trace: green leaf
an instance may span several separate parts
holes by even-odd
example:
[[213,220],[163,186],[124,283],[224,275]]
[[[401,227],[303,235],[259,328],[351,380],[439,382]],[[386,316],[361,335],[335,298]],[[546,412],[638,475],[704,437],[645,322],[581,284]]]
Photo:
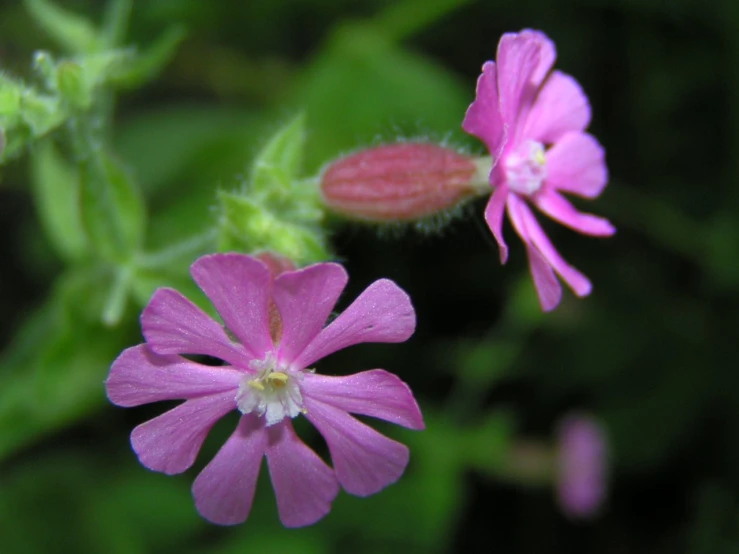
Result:
[[[141,110],[118,123],[116,137],[116,151],[133,166],[147,194],[164,193],[161,204],[167,205],[174,202],[188,202],[193,195],[210,195],[210,203],[215,203],[215,188],[213,184],[230,178],[244,167],[244,159],[254,154],[254,144],[262,134],[265,125],[259,114],[229,107],[207,106],[195,104],[176,104],[149,110]],[[203,210],[203,219],[207,219],[207,201],[199,197],[198,202]],[[152,217],[152,225],[156,225],[159,221]],[[199,231],[191,229],[187,234]]]
[[261,196],[288,195],[292,184],[297,178],[300,167],[305,136],[305,115],[300,114],[274,134],[253,161],[251,179],[251,190]]
[[116,48],[122,45],[126,34],[132,8],[133,0],[110,0],[107,3],[103,27],[101,35],[101,41],[105,48]]
[[131,287],[132,271],[127,267],[120,267],[117,272],[108,291],[107,298],[102,313],[102,322],[106,325],[110,327],[116,326],[122,319]]
[[98,149],[80,164],[81,184],[81,203],[83,220],[90,242],[104,259],[118,263],[125,263],[140,246],[143,238],[145,223],[145,213],[143,201],[130,176],[119,163],[102,149]]
[[47,237],[59,255],[67,261],[79,261],[88,254],[88,246],[82,222],[79,203],[78,176],[73,167],[63,159],[51,141],[44,141],[31,151],[31,181],[37,212]]
[[98,48],[99,42],[96,30],[92,22],[77,14],[68,11],[47,0],[25,0],[25,6],[38,25],[63,49],[67,52],[75,54],[93,52]]
[[114,358],[126,344],[130,333],[111,333],[99,323],[100,303],[97,292],[104,290],[106,275],[95,268],[81,268],[60,277],[48,301],[21,326],[0,361],[0,444],[0,459],[35,440],[40,436],[69,424],[87,415],[104,402],[103,381]]
[[174,25],[168,29],[151,45],[139,52],[113,80],[114,85],[126,88],[135,88],[155,77],[169,62],[175,54],[178,47],[186,35],[185,28],[180,25]]

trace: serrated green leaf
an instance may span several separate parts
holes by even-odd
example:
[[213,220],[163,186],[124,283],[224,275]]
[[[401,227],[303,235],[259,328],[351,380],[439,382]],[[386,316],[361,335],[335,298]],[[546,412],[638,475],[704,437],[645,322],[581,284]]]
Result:
[[68,261],[79,261],[88,254],[88,245],[82,222],[79,203],[79,185],[77,172],[69,163],[64,160],[50,140],[39,144],[31,153],[31,181],[36,207],[40,220],[48,239],[61,257]]
[[120,163],[102,150],[98,150],[91,157],[80,164],[81,186],[81,206],[83,222],[90,242],[104,259],[118,263],[125,263],[140,246],[143,238],[145,223],[145,213],[143,201],[137,188]]
[[96,27],[86,18],[62,8],[47,0],[25,0],[26,8],[37,23],[59,46],[67,52],[75,54],[94,52],[98,47],[99,43]]
[[272,196],[287,195],[293,181],[297,179],[302,157],[305,133],[305,117],[300,114],[274,134],[253,161],[251,176],[251,190],[260,196]]

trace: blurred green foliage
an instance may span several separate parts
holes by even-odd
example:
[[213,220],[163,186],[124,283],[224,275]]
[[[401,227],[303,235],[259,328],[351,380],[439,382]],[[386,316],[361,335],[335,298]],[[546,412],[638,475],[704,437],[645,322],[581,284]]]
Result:
[[[739,300],[739,97],[739,3],[637,0],[488,1],[422,0],[138,1],[30,0],[0,6],[0,56],[8,73],[1,76],[0,122],[19,131],[9,139],[1,187],[3,349],[0,368],[0,553],[282,552],[649,552],[730,553],[739,549],[739,378],[736,349]],[[525,27],[542,28],[558,44],[559,68],[580,80],[593,103],[593,131],[606,146],[612,180],[604,196],[588,208],[607,215],[620,230],[613,240],[599,242],[550,227],[563,254],[594,280],[594,294],[583,301],[568,297],[556,312],[542,316],[535,303],[522,250],[507,228],[513,253],[508,266],[500,268],[477,203],[470,218],[429,239],[411,233],[382,237],[362,227],[331,227],[333,248],[353,276],[347,298],[376,278],[393,277],[413,297],[419,318],[418,333],[405,345],[359,347],[324,360],[318,371],[339,374],[379,366],[397,373],[416,390],[429,428],[421,434],[382,428],[411,447],[411,465],[399,483],[366,500],[341,494],[328,517],[313,528],[282,530],[268,483],[261,482],[252,515],[244,526],[219,529],[196,516],[188,488],[225,433],[216,427],[194,469],[177,478],[154,474],[140,466],[128,446],[127,433],[162,407],[123,410],[107,405],[102,384],[112,360],[125,347],[140,341],[137,314],[157,286],[173,286],[207,306],[185,271],[197,254],[217,248],[248,248],[230,226],[220,237],[212,232],[224,212],[247,209],[238,194],[248,182],[270,189],[289,178],[270,169],[269,156],[294,156],[294,176],[311,177],[328,161],[361,146],[408,137],[427,137],[478,152],[482,147],[459,130],[482,62],[493,57],[499,34]],[[549,444],[558,420],[572,410],[589,410],[603,421],[610,437],[613,465],[609,506],[602,517],[589,523],[572,523],[559,514],[551,490],[503,478],[507,450],[524,436]],[[95,141],[75,146],[60,138],[72,123],[94,124]],[[304,227],[325,233],[308,199],[306,213],[293,214],[298,243]],[[283,129],[292,129],[305,151],[273,147]],[[314,260],[328,255],[324,235],[311,245]],[[77,163],[95,151],[81,186]],[[268,160],[261,174],[250,173],[254,159]],[[268,197],[259,206],[279,206],[280,197]],[[78,203],[79,187],[96,180]]]

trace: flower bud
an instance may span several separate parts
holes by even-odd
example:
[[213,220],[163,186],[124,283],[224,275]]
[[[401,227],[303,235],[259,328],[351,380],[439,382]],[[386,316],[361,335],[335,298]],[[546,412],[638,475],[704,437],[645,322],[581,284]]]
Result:
[[92,103],[92,92],[86,80],[82,66],[73,62],[65,61],[58,65],[56,77],[58,89],[64,98],[73,104],[76,108],[85,110],[89,108]]
[[[264,251],[254,256],[254,257],[264,263],[270,273],[272,281],[281,274],[288,271],[293,271],[297,269],[294,263],[290,258],[274,252],[268,251]],[[269,298],[268,315],[269,320],[270,334],[274,344],[279,344],[282,337],[283,327],[282,319],[279,311],[273,299]]]
[[321,180],[321,190],[325,204],[331,209],[349,218],[377,222],[410,221],[432,215],[457,206],[463,201],[475,195],[479,187],[474,186],[478,169],[474,158],[463,155],[450,148],[427,143],[399,143],[371,148],[357,152],[330,164],[323,174]]
[[557,488],[560,505],[565,513],[574,518],[588,518],[596,515],[604,502],[606,494],[607,454],[607,442],[603,430],[595,420],[585,415],[570,415],[564,419],[560,425],[558,436]]
[[275,278],[281,274],[288,271],[293,271],[297,269],[295,263],[289,258],[281,254],[270,251],[264,251],[253,256],[264,263],[269,270],[273,278]]

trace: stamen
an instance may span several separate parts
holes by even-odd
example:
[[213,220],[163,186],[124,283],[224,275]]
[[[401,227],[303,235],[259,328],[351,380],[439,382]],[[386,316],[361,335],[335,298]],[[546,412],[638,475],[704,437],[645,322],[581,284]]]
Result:
[[546,177],[546,157],[543,145],[535,141],[526,141],[512,152],[508,154],[504,162],[505,173],[508,186],[514,192],[525,195],[532,195],[539,191]]
[[244,414],[253,413],[258,416],[264,416],[268,426],[278,423],[287,417],[293,418],[304,412],[302,397],[299,385],[301,377],[300,373],[292,372],[277,363],[274,355],[270,354],[264,360],[255,360],[250,363],[250,368],[259,373],[246,376],[239,387],[235,400],[238,408]]
[[288,375],[282,372],[275,372],[273,371],[266,376],[265,379],[270,382],[274,386],[280,388],[284,387],[287,383],[289,378]]
[[260,380],[250,380],[249,382],[248,380],[248,385],[253,388],[260,391],[264,391],[265,387],[264,386]]

